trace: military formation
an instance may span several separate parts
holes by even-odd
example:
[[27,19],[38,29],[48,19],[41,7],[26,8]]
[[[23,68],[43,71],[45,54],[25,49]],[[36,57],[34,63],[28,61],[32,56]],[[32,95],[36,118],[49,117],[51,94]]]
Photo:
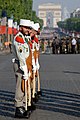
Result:
[[80,53],[80,38],[79,38],[72,36],[66,36],[68,37],[63,37],[61,38],[55,37],[52,43],[52,53],[55,54],[73,54]]
[[39,98],[42,94],[40,87],[40,79],[39,70],[40,66],[39,61],[39,46],[40,48],[38,37],[40,33],[40,27],[39,23],[35,23],[32,21],[24,19],[20,19],[19,30],[19,31],[14,38],[13,45],[13,50],[14,58],[12,59],[14,72],[15,74],[16,81],[15,98],[15,108],[16,106],[15,113],[15,118],[29,118],[31,113],[36,109],[36,104],[35,104],[38,100]]
[[[40,42],[40,51],[43,53],[50,52],[48,53],[57,54],[78,54],[76,53],[80,54],[80,37],[70,36],[61,37],[57,36],[53,36],[55,37],[52,39],[47,40],[45,39]],[[58,33],[57,33],[58,35],[60,34]]]

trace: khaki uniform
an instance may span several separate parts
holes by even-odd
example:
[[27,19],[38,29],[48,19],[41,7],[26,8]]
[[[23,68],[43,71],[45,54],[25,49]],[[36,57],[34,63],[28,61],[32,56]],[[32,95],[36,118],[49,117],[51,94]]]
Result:
[[14,41],[14,43],[13,44],[16,57],[16,61],[15,59],[13,66],[14,64],[14,68],[16,79],[16,85],[15,100],[15,105],[16,107],[25,106],[25,95],[23,91],[22,90],[22,86],[21,88],[22,84],[22,78],[24,74],[24,78],[25,76],[27,81],[28,79],[28,75],[29,77],[28,71],[28,67],[26,63],[26,59],[28,58],[30,53],[30,49],[29,46],[25,40],[25,36],[20,32],[15,36]]

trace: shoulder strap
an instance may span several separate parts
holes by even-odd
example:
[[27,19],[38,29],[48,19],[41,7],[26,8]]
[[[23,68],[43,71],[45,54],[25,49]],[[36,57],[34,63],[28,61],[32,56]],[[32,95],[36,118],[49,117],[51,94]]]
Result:
[[16,42],[24,44],[24,40],[22,34],[20,33],[18,33],[15,38],[15,40]]
[[15,41],[20,43],[24,44],[24,40],[21,35],[17,36],[16,35]]

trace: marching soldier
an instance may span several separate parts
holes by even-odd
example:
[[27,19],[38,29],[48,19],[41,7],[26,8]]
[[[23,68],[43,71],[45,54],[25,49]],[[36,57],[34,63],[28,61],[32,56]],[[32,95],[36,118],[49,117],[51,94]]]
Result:
[[[29,20],[21,19],[20,22],[20,30],[18,34],[14,37],[14,50],[16,54],[16,58],[12,60],[14,64],[12,65],[14,65],[14,69],[16,78],[16,84],[15,99],[15,107],[16,105],[15,117],[20,118],[29,118],[30,114],[30,110],[29,112],[27,103],[28,97],[28,88],[27,88],[29,77],[29,73],[27,63],[26,61],[29,56],[30,52],[30,49],[26,39],[26,35],[27,36],[29,35],[29,31],[31,26],[31,24]],[[22,79],[24,79],[25,83],[24,87],[25,87],[24,93],[23,91],[21,85],[22,87]]]

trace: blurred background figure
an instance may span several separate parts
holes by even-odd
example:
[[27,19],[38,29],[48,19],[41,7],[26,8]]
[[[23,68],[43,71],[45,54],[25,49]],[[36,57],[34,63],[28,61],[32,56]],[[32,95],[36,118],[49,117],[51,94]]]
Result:
[[75,37],[73,37],[71,44],[72,42],[72,52],[73,54],[76,53],[76,42],[77,44]]

